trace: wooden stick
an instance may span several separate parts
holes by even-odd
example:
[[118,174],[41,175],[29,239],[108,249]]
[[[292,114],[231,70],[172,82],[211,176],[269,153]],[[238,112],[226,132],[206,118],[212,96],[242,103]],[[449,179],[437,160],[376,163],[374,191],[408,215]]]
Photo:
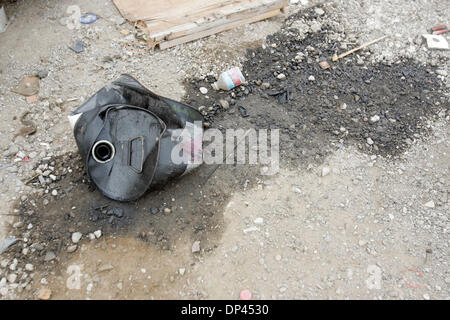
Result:
[[358,47],[348,51],[338,56],[335,54],[333,55],[332,60],[334,62],[351,54],[355,52],[371,45],[382,40],[388,36],[386,35],[384,36],[379,38],[364,44]]
[[268,12],[245,19],[235,21],[218,26],[196,33],[191,34],[167,41],[162,42],[157,45],[162,50],[173,46],[192,41],[221,32],[232,29],[238,26],[255,22],[276,16],[280,14],[280,9],[276,9]]

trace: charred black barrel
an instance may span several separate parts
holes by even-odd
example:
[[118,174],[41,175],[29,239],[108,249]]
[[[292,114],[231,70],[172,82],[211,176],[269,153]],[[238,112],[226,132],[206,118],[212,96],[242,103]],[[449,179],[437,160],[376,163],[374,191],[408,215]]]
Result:
[[[121,201],[128,201],[137,199],[154,186],[163,184],[170,179],[182,174],[198,165],[202,150],[202,116],[197,110],[185,104],[158,95],[145,88],[135,79],[128,75],[122,75],[110,85],[101,89],[69,116],[78,148],[85,162],[88,175],[99,190],[107,197]],[[188,151],[197,155],[196,161],[179,161],[179,157],[173,158],[174,151],[181,145],[188,146]],[[180,140],[182,135],[186,139],[186,131],[190,140]]]

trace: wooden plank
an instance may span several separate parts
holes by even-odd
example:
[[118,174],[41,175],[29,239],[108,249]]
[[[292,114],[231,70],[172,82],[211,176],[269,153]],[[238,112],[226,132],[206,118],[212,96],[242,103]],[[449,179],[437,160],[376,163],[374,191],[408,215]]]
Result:
[[229,30],[238,26],[255,22],[262,20],[279,15],[281,13],[281,9],[276,9],[261,14],[255,15],[251,17],[244,19],[239,20],[228,23],[195,33],[180,37],[175,39],[162,42],[157,45],[161,50],[183,43],[188,42],[202,38],[213,34]]
[[248,3],[255,4],[259,4],[266,1],[275,1],[273,0],[229,0],[220,6],[212,7],[207,10],[200,10],[199,8],[191,6],[182,10],[182,15],[176,15],[172,14],[171,16],[164,20],[159,19],[146,21],[148,28],[153,33],[164,32],[169,29],[180,25],[192,23],[197,24],[208,23],[213,21],[219,18],[218,13],[227,10],[235,10],[235,8],[240,7]]
[[225,6],[232,4],[234,5],[238,3],[247,2],[252,0],[174,0],[113,0],[113,2],[125,19],[132,21],[142,20],[147,21],[175,21],[181,19],[186,16],[195,13],[201,16],[209,11],[213,11]]
[[[159,42],[163,40],[171,40],[183,36],[203,31],[211,28],[229,23],[234,21],[246,19],[259,14],[277,9],[280,9],[287,5],[287,0],[265,0],[263,1],[255,2],[229,8],[225,10],[221,10],[214,14],[216,18],[215,20],[211,17],[206,17],[203,22],[183,24],[160,32],[148,34],[154,41]],[[147,29],[151,31],[151,27]]]

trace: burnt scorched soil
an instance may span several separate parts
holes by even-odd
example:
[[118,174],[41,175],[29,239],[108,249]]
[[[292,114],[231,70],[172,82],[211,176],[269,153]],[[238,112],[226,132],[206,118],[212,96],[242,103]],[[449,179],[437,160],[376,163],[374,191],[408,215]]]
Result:
[[[321,33],[302,35],[290,25],[297,19],[315,19],[314,10],[308,10],[289,17],[281,30],[267,38],[267,46],[249,50],[243,68],[248,84],[236,88],[230,92],[216,92],[211,89],[212,78],[186,80],[186,102],[201,109],[208,126],[222,128],[280,129],[280,144],[282,165],[306,166],[312,163],[319,163],[332,151],[343,146],[353,144],[363,151],[389,157],[400,155],[405,147],[428,132],[427,121],[443,110],[448,113],[448,103],[442,93],[441,83],[436,77],[433,67],[419,64],[412,60],[403,59],[393,64],[369,64],[370,51],[353,55],[334,63],[329,60],[336,50],[336,42],[328,39],[334,32],[331,26],[323,25]],[[209,178],[213,166],[203,166],[191,173],[171,182],[160,190],[149,192],[137,202],[119,203],[103,197],[87,179],[81,158],[74,153],[40,164],[55,167],[56,180],[42,184],[37,177],[28,183],[42,192],[31,195],[16,206],[19,217],[14,232],[20,240],[5,253],[8,259],[18,259],[18,268],[24,269],[26,263],[32,263],[40,275],[64,273],[58,266],[71,257],[71,250],[79,250],[80,243],[86,242],[94,231],[101,230],[104,237],[133,237],[161,250],[170,250],[180,239],[201,240],[203,252],[212,251],[220,238],[223,221],[222,208],[233,191],[244,188],[258,176],[256,166],[222,166]],[[25,288],[24,297],[35,297],[33,281],[29,277],[18,280]],[[72,232],[82,232],[83,238],[75,248],[71,238]],[[318,63],[327,59],[332,67],[324,71]],[[201,86],[208,88],[207,96],[198,93]],[[248,112],[248,117],[242,117],[240,105]],[[222,106],[220,99],[228,101],[228,109]],[[50,193],[57,189],[56,197]]]
[[[192,172],[172,181],[157,191],[151,191],[137,201],[131,202],[119,202],[108,199],[101,195],[86,175],[81,158],[78,154],[68,154],[41,164],[55,167],[53,172],[59,178],[47,185],[48,190],[57,190],[58,196],[53,196],[51,192],[31,195],[26,200],[17,203],[18,219],[15,230],[20,241],[8,249],[4,256],[10,259],[18,259],[18,268],[24,268],[26,263],[31,263],[41,275],[51,274],[62,275],[66,271],[59,268],[60,262],[69,260],[74,251],[79,251],[82,243],[93,240],[95,230],[101,230],[103,238],[116,237],[135,238],[158,250],[170,250],[180,241],[202,241],[202,251],[206,253],[214,249],[220,237],[223,224],[223,207],[235,186],[245,187],[255,174],[254,170],[239,166],[215,171],[215,177],[208,177],[212,169],[209,165],[201,167]],[[32,286],[29,277],[20,283],[30,284],[32,289],[23,291],[24,297],[36,298],[36,283]],[[83,236],[79,243],[74,245],[72,238],[73,232],[81,232]],[[39,178],[34,178],[28,185],[40,187]],[[24,259],[24,246],[27,251]]]
[[[321,33],[302,35],[297,29],[289,27],[298,19],[312,20],[317,17],[313,9],[290,16],[281,30],[267,38],[267,45],[248,50],[243,70],[248,83],[229,92],[215,92],[209,85],[216,80],[210,77],[188,81],[187,103],[200,105],[205,119],[211,126],[221,128],[235,128],[280,129],[280,148],[282,161],[298,166],[321,160],[332,151],[345,145],[354,144],[362,151],[390,157],[399,155],[410,144],[429,131],[426,121],[442,111],[449,112],[448,98],[444,97],[442,84],[434,72],[437,68],[419,64],[412,59],[401,59],[393,64],[372,64],[368,61],[371,54],[370,49],[352,55],[333,63],[330,59],[338,49],[335,42],[328,39],[336,34],[330,26],[323,24]],[[318,63],[327,60],[331,68],[323,69]],[[209,88],[207,95],[198,94],[201,86]],[[229,107],[225,110],[219,101],[227,100]],[[244,117],[240,110],[245,109],[249,117]]]

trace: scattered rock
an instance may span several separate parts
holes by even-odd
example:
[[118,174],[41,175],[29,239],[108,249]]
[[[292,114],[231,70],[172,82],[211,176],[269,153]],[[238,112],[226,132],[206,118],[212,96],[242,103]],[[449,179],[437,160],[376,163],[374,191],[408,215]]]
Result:
[[17,279],[17,274],[13,273],[12,273],[8,275],[7,279],[9,283],[15,283]]
[[75,244],[79,242],[82,237],[82,233],[78,232],[75,232],[73,233],[71,238],[73,243],[75,243]]
[[97,239],[100,238],[102,235],[102,231],[100,230],[98,230],[93,233],[96,239],[97,237]]
[[426,206],[424,207],[431,208],[435,208],[435,204],[434,201],[430,200],[432,201],[429,201],[424,204]]
[[56,254],[52,251],[47,251],[45,257],[44,256],[44,261],[48,262],[56,258]]
[[81,41],[77,41],[76,43],[71,46],[68,47],[76,53],[80,53],[84,51],[85,47],[84,43]]
[[316,14],[320,16],[324,15],[324,13],[325,13],[323,9],[319,8],[315,8],[314,10]]
[[25,269],[26,271],[30,271],[30,272],[34,270],[34,266],[33,265],[28,263],[28,264],[25,265]]
[[379,121],[380,119],[381,118],[377,115],[375,115],[371,117],[369,121],[371,122],[369,123],[375,123]]
[[110,264],[103,264],[105,265],[101,265],[98,269],[98,272],[104,272],[112,270],[114,267]]
[[329,167],[323,167],[321,172],[321,176],[323,177],[327,176],[330,172],[331,171]]
[[195,253],[200,252],[200,241],[195,241],[192,246],[192,253]]
[[223,99],[220,99],[219,102],[223,109],[227,110],[229,108],[229,104],[227,100]]
[[319,62],[320,67],[324,70],[329,69],[330,67],[329,63],[326,61],[323,61]]
[[76,245],[71,245],[67,247],[66,251],[69,253],[72,253],[76,251],[78,246],[75,244]]
[[200,87],[199,89],[202,94],[207,94],[208,90],[208,89],[204,87]]
[[264,220],[262,217],[259,217],[255,219],[254,222],[256,224],[263,224]]

